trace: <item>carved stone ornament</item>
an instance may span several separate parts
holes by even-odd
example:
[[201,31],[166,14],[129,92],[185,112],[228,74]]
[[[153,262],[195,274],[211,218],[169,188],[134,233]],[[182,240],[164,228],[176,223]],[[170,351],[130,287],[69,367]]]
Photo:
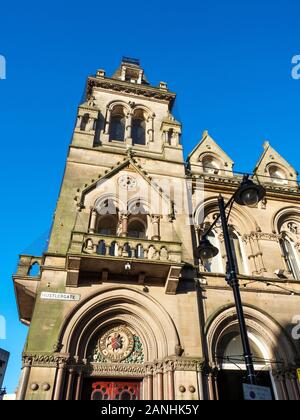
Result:
[[129,329],[123,326],[119,326],[109,330],[100,338],[99,343],[99,348],[102,353],[104,357],[112,362],[119,362],[125,359],[133,352],[134,346],[134,339],[133,335]]
[[131,191],[135,190],[137,187],[137,180],[132,176],[126,174],[119,177],[118,182],[121,188]]

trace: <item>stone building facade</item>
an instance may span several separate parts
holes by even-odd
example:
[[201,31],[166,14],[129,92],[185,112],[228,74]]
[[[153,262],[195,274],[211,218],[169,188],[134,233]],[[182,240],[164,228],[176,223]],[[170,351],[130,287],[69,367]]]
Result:
[[[185,162],[181,142],[181,124],[171,114],[176,95],[162,81],[157,88],[150,85],[138,61],[124,58],[115,74],[109,78],[102,69],[87,81],[85,102],[79,106],[76,124],[68,156],[48,249],[42,256],[21,255],[17,272],[14,276],[15,290],[21,322],[30,327],[23,354],[23,365],[18,391],[18,399],[72,400],[91,399],[207,400],[241,398],[240,391],[245,374],[232,291],[225,281],[226,259],[221,228],[218,223],[209,238],[221,251],[214,260],[204,264],[198,259],[196,249],[202,234],[218,215],[217,200],[220,193],[228,200],[241,183],[242,176],[233,172],[233,162],[207,132]],[[274,399],[300,400],[300,390],[296,375],[300,351],[296,324],[300,301],[300,195],[296,171],[266,142],[263,154],[254,171],[254,178],[267,189],[267,198],[251,210],[234,204],[229,221],[231,237],[238,269],[246,319],[259,383],[271,386]]]

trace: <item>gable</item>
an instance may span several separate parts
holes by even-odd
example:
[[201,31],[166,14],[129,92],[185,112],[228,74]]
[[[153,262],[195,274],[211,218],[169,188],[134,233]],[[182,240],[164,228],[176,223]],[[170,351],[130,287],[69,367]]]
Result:
[[232,175],[232,170],[234,165],[233,161],[215,141],[209,134],[207,131],[205,131],[200,142],[194,149],[188,157],[188,162],[191,168],[191,171],[195,173],[204,173],[203,164],[203,158],[210,158],[211,160],[216,162],[216,166],[222,171],[224,175]]
[[131,156],[113,167],[97,180],[93,182],[82,190],[80,195],[77,199],[79,207],[89,209],[94,207],[98,208],[106,200],[112,200],[119,211],[127,212],[127,209],[134,206],[136,202],[140,202],[144,207],[148,207],[149,213],[154,214],[166,214],[170,215],[172,211],[172,203],[170,198],[156,182],[153,178],[146,173],[135,159]]
[[292,181],[296,181],[298,173],[297,172],[292,165],[288,162],[271,146],[269,142],[265,142],[263,146],[264,150],[254,170],[255,174],[261,177],[261,180],[267,182],[272,182],[276,183],[276,176],[279,184],[285,181],[284,180],[288,183]]

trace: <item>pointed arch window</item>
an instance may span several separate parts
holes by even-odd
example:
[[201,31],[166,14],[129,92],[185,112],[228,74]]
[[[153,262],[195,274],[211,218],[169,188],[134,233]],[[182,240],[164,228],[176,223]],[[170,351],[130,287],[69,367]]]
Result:
[[299,258],[294,242],[286,235],[284,235],[284,236],[281,243],[284,255],[288,270],[293,276],[295,280],[300,280],[300,271]]

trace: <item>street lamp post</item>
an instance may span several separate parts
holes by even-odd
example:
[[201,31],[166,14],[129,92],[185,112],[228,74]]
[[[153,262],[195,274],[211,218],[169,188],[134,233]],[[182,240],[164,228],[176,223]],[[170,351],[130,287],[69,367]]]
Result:
[[228,225],[228,217],[225,210],[230,207],[229,214],[234,201],[238,204],[252,207],[257,205],[257,203],[263,199],[266,193],[265,189],[260,185],[253,184],[253,181],[249,180],[249,176],[245,176],[239,188],[225,206],[224,198],[220,195],[218,202],[220,214],[214,222],[203,236],[198,249],[200,257],[202,261],[208,260],[214,258],[220,251],[209,242],[208,236],[220,218],[221,220],[227,257],[226,280],[231,287],[233,291],[239,326],[243,348],[248,380],[249,384],[256,385],[256,378],[251,350],[249,342],[240,291],[236,263],[234,257]]

